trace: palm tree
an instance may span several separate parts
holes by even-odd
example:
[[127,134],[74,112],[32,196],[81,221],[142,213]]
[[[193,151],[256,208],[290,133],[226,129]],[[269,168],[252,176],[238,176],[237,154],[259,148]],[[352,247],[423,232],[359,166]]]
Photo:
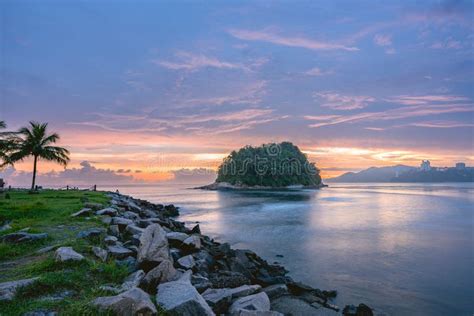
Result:
[[[8,132],[0,132],[0,169],[5,164],[6,164],[7,153],[10,147],[11,143],[8,138],[8,137],[10,133]],[[4,129],[7,127],[5,122],[4,121],[0,121],[0,129]],[[5,161],[2,164],[1,161]]]
[[34,161],[33,168],[33,174],[31,190],[35,190],[35,186],[37,167],[37,163],[39,159],[56,162],[65,167],[69,161],[69,151],[64,148],[50,145],[57,142],[60,138],[57,133],[47,135],[47,123],[38,123],[30,120],[28,127],[21,128],[17,133],[19,136],[19,140],[14,145],[8,156],[8,163],[13,163],[21,161],[30,156],[33,156]]

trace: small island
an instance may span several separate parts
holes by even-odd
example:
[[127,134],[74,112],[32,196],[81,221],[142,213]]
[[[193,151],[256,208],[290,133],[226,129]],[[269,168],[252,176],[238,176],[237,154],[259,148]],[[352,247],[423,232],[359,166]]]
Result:
[[218,169],[216,181],[212,184],[198,188],[212,190],[245,189],[288,189],[311,188],[320,188],[325,186],[322,182],[319,170],[298,147],[290,142],[264,144],[258,147],[246,146],[236,151],[232,151],[223,161]]

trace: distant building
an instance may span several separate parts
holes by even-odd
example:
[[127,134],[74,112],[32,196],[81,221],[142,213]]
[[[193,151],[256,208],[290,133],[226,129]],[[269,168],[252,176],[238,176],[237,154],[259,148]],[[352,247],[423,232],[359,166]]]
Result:
[[420,166],[420,170],[423,171],[430,171],[431,169],[430,161],[428,160],[423,160]]
[[457,168],[455,169],[461,170],[466,168],[466,167],[465,163],[461,162],[457,163],[456,163],[455,167]]

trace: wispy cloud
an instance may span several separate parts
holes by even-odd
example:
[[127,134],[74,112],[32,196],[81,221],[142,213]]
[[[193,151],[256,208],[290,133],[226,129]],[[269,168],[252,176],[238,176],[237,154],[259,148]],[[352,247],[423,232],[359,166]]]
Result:
[[228,69],[249,71],[251,69],[244,64],[238,63],[234,63],[221,60],[215,57],[211,57],[200,54],[195,54],[188,52],[181,51],[176,54],[176,61],[151,60],[153,63],[166,68],[174,70],[179,70],[196,71],[202,68],[209,68]]
[[333,91],[323,91],[314,93],[313,96],[316,100],[322,100],[323,103],[319,104],[323,107],[327,107],[336,110],[351,110],[364,108],[368,106],[368,104],[374,102],[375,98],[368,96],[360,96],[344,95],[337,93]]
[[392,40],[390,35],[376,34],[374,37],[374,42],[376,45],[384,47],[385,46],[391,46],[392,44]]
[[395,49],[392,45],[392,37],[389,35],[380,34],[376,34],[373,39],[375,44],[378,46],[383,47],[384,47],[386,55],[387,54],[396,54],[396,50]]
[[466,101],[470,99],[462,96],[452,95],[421,95],[417,96],[403,95],[399,95],[385,100],[390,102],[395,103],[406,105],[416,105],[427,104],[433,102],[453,102]]
[[419,122],[408,124],[410,126],[422,127],[429,128],[451,128],[470,127],[474,127],[474,123],[468,123],[453,121],[427,121],[423,122]]
[[303,48],[313,50],[336,50],[355,51],[359,50],[357,47],[347,46],[333,42],[321,41],[299,36],[285,36],[277,34],[267,30],[259,30],[261,31],[238,29],[229,29],[229,34],[238,39],[250,41],[261,41],[283,46]]
[[266,109],[254,108],[220,113],[210,113],[186,115],[163,115],[159,117],[155,117],[151,114],[131,115],[123,115],[100,113],[91,113],[97,117],[95,120],[83,122],[76,122],[71,124],[98,127],[110,131],[127,133],[128,132],[144,133],[149,132],[153,133],[178,134],[185,132],[192,132],[195,134],[215,134],[228,133],[240,130],[253,128],[258,125],[283,119],[288,117],[274,114],[272,109]]
[[474,110],[473,104],[456,104],[452,105],[448,104],[421,104],[423,105],[418,105],[393,109],[385,111],[375,112],[367,112],[350,115],[324,116],[305,116],[304,119],[317,122],[309,125],[309,127],[314,128],[339,124],[346,123],[364,122],[371,121],[380,121],[401,119],[443,114],[454,113],[473,112]]
[[213,106],[217,106],[227,104],[245,104],[256,105],[260,103],[263,97],[266,93],[266,89],[267,83],[265,80],[259,80],[257,81],[251,82],[237,89],[231,93],[226,95],[207,97],[191,98],[183,101],[183,106],[209,105]]
[[450,38],[445,41],[437,41],[433,43],[430,47],[430,48],[435,49],[460,49],[463,47],[463,43],[461,41],[452,39],[453,38]]
[[322,70],[318,67],[314,67],[304,72],[305,75],[312,76],[322,76],[334,74],[334,71],[332,70]]

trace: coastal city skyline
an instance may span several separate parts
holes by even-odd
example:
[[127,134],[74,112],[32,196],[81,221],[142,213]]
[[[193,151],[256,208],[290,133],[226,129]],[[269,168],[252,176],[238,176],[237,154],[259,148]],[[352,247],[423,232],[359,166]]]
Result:
[[[32,120],[49,123],[49,130],[61,133],[60,145],[72,152],[68,169],[88,169],[92,178],[123,176],[132,181],[157,182],[173,178],[173,172],[182,168],[216,168],[228,153],[245,145],[258,145],[271,142],[292,141],[321,169],[323,179],[366,168],[401,164],[415,166],[427,158],[433,166],[452,167],[460,161],[473,166],[473,38],[472,2],[468,1],[382,3],[341,1],[337,2],[261,2],[249,4],[242,2],[197,2],[123,3],[118,7],[106,2],[59,3],[51,1],[3,1],[0,5],[3,13],[0,120],[6,121],[9,130],[16,130]],[[39,173],[64,170],[61,166],[41,161]],[[30,172],[32,161],[26,160],[6,172]]]

